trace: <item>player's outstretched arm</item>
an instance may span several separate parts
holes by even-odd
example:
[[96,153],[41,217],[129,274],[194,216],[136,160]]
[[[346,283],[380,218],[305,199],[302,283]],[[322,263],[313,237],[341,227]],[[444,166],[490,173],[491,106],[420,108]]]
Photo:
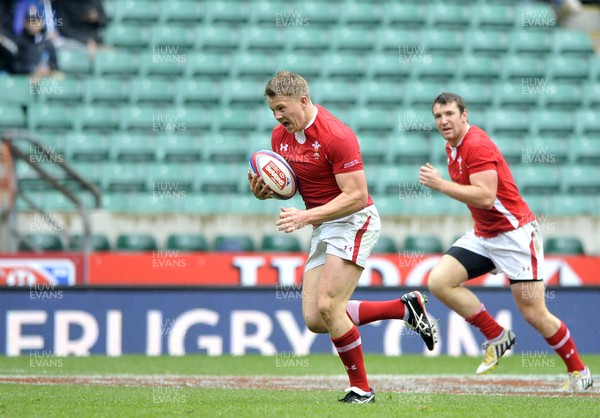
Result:
[[437,169],[428,163],[424,166],[421,166],[419,173],[419,179],[420,183],[434,190],[442,192],[450,197],[472,206],[484,209],[491,209],[495,202],[498,183],[497,171],[493,170],[488,170],[473,174],[469,176],[470,185],[462,185],[442,178]]

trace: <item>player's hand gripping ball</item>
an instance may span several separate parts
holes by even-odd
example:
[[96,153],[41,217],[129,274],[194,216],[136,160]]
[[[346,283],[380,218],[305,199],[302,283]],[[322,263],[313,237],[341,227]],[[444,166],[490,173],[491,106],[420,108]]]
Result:
[[272,190],[274,197],[283,200],[289,199],[295,195],[297,191],[297,179],[295,174],[290,166],[283,157],[276,153],[268,150],[260,150],[253,153],[249,161],[251,171],[260,177],[268,187]]

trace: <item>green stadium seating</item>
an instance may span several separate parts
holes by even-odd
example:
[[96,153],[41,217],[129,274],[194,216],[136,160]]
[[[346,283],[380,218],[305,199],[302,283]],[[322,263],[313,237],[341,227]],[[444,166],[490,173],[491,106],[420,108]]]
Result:
[[481,28],[500,30],[506,31],[511,29],[516,24],[516,19],[514,9],[505,5],[495,4],[480,3],[471,5],[471,15],[474,20],[473,24]]
[[66,106],[55,104],[39,103],[28,107],[28,129],[34,131],[57,132],[66,132],[75,128],[75,124],[76,120],[73,116],[73,110],[70,106]]
[[247,177],[248,165],[245,163],[240,164],[222,163],[203,163],[196,171],[196,183],[200,192],[205,193],[223,194],[236,193],[240,193],[248,187]]
[[0,78],[0,102],[6,105],[13,105],[15,104],[25,106],[33,102],[34,96],[32,93],[32,88],[35,93],[35,87],[31,85],[31,80],[29,77],[12,75],[8,76],[5,75]]
[[407,80],[411,74],[411,64],[400,62],[399,57],[396,55],[388,53],[382,53],[380,54],[376,54],[371,56],[368,61],[368,78],[376,80],[383,80],[395,82],[402,82]]
[[26,124],[26,120],[25,115],[22,109],[18,106],[14,104],[0,104],[0,128],[9,129],[20,129],[24,128]]
[[221,83],[215,81],[189,78],[180,78],[175,83],[175,103],[179,106],[185,106],[189,105],[198,106],[215,106],[219,104],[222,98],[222,90]]
[[382,81],[378,81],[372,80],[362,82],[359,87],[359,103],[363,106],[369,106],[382,107],[397,106],[401,97],[409,91],[401,84],[396,82]]
[[219,235],[215,237],[214,244],[214,250],[218,252],[248,252],[255,251],[255,246],[252,238],[246,235]]
[[276,68],[281,69],[287,69],[302,75],[309,82],[309,87],[313,90],[311,86],[311,79],[319,76],[321,72],[322,60],[320,56],[304,52],[297,52],[295,53],[286,53],[278,54]]
[[465,41],[463,33],[458,31],[450,30],[434,29],[432,28],[421,32],[420,38],[423,46],[425,54],[454,56],[461,55],[464,49]]
[[121,134],[116,134],[111,137],[112,149],[112,155],[114,156],[114,160],[125,163],[131,163],[150,162],[156,160],[156,148],[158,141],[156,136],[125,134],[127,133],[119,133]]
[[166,250],[191,251],[207,251],[209,248],[208,242],[205,236],[200,234],[184,233],[178,233],[174,234],[170,234],[167,238],[166,245]]
[[492,108],[488,111],[489,115],[486,119],[486,124],[488,133],[495,136],[498,135],[515,135],[522,136],[529,133],[530,125],[529,115],[525,112],[516,110],[505,110],[505,108]]
[[456,62],[457,79],[466,82],[484,82],[488,83],[498,81],[501,75],[501,70],[498,59],[493,57],[474,55],[469,53],[462,56],[462,58]]
[[588,33],[582,30],[572,30],[557,28],[553,32],[553,53],[558,56],[565,56],[586,58],[591,57],[594,53],[594,49],[592,42]]
[[363,27],[369,29],[373,29],[378,27],[383,23],[384,17],[383,8],[379,5],[375,4],[371,5],[371,4],[350,3],[342,9],[341,22],[342,26],[359,27]]
[[510,47],[510,39],[507,33],[503,31],[480,29],[474,29],[467,32],[465,36],[466,40],[465,51],[473,55],[488,56],[496,57],[509,51]]
[[459,215],[463,216],[468,215],[468,210],[465,205],[460,202],[449,198],[441,193],[435,192],[423,187],[423,189],[415,190],[414,194],[418,197],[411,197],[407,199],[402,199],[406,202],[407,212],[409,214],[419,214],[419,216],[438,216]]
[[169,46],[167,47],[158,47],[151,53],[145,53],[140,56],[141,63],[140,70],[140,75],[147,77],[157,77],[167,78],[180,77],[184,75],[187,69],[188,54],[176,46],[174,47]]
[[94,77],[92,78],[87,78],[84,83],[85,103],[90,104],[100,104],[123,105],[129,101],[129,82],[116,78]]
[[308,27],[296,27],[287,29],[291,32],[288,38],[288,49],[293,52],[312,53],[323,53],[330,50],[331,46],[330,30],[326,28],[322,28],[317,26],[310,26]]
[[442,244],[440,240],[437,236],[431,235],[408,235],[404,240],[403,246],[403,250],[408,252],[415,253],[442,253],[444,250]]
[[375,246],[372,251],[372,253],[377,254],[393,254],[398,252],[397,246],[393,237],[385,235],[380,235],[380,236]]
[[[296,19],[293,17],[289,16],[289,3],[281,0],[273,1],[262,0],[255,3],[251,9],[251,23],[258,26],[263,25],[269,27],[277,26],[279,23],[279,27],[283,27],[283,20],[276,20],[279,19]],[[283,11],[287,11],[284,18]]]
[[276,235],[266,235],[262,237],[260,247],[261,251],[278,252],[298,252],[302,251],[302,249],[298,238],[292,235],[285,235],[281,233]]
[[238,1],[234,2],[217,0],[215,1],[207,2],[205,11],[206,13],[206,21],[215,26],[241,26],[249,22],[250,16],[250,8],[248,4],[244,2]]
[[132,77],[137,75],[140,70],[140,58],[134,53],[130,51],[118,50],[98,50],[94,60],[94,74],[99,77],[111,76],[112,77]]
[[258,81],[262,81],[267,80],[275,75],[274,66],[276,59],[271,55],[266,55],[255,53],[241,53],[233,56],[232,61],[232,74],[234,78],[245,79],[243,80],[252,79]]
[[119,129],[120,124],[119,109],[108,105],[109,104],[102,104],[100,105],[85,105],[74,109],[74,113],[77,130],[87,132],[105,132],[109,133]]
[[584,108],[586,108],[597,111],[600,110],[600,83],[590,83],[592,84],[587,84],[582,87],[582,104]]
[[593,135],[597,136],[600,135],[600,116],[597,111],[591,110],[580,110],[576,115],[576,130],[578,134],[583,135]]
[[152,235],[144,233],[127,233],[125,234],[118,234],[116,241],[116,250],[121,251],[154,251],[159,250],[155,239]]
[[395,2],[388,5],[385,9],[385,24],[388,26],[394,26],[406,28],[420,28],[424,26],[427,21],[427,12],[426,8],[419,4],[403,3],[397,3]]
[[72,132],[66,135],[67,153],[69,161],[78,162],[101,162],[110,160],[111,156],[110,142],[105,135],[76,132]]
[[322,76],[327,77],[333,80],[345,80],[350,81],[355,80],[359,80],[365,76],[367,72],[367,63],[362,56],[358,56],[348,53],[332,53],[323,63],[323,69]]
[[311,97],[318,103],[326,107],[332,104],[336,106],[350,107],[357,104],[359,100],[359,96],[356,90],[349,88],[349,83],[342,81],[323,80],[312,83],[311,88],[312,92]]
[[[534,164],[539,163],[551,165],[562,165],[568,161],[570,149],[573,141],[566,141],[561,138],[554,138],[549,135],[543,135],[539,136],[529,136],[522,139],[522,154],[521,162]],[[535,157],[537,154],[540,158]],[[533,157],[529,156],[533,153]]]
[[[92,234],[91,239],[91,247],[92,251],[110,251],[111,247],[110,243],[106,235],[102,234]],[[83,246],[83,235],[80,234],[70,235],[69,242],[69,250],[82,250]]]
[[144,164],[118,163],[109,163],[106,167],[104,175],[104,189],[109,192],[114,193],[125,193],[146,192],[150,190],[149,179],[148,165]]
[[576,237],[569,237],[564,236],[560,237],[550,237],[546,238],[544,247],[544,251],[547,255],[551,254],[564,255],[584,255],[585,253],[583,245],[580,239]]
[[202,142],[194,136],[183,136],[174,134],[164,137],[160,137],[157,142],[157,153],[158,159],[165,162],[182,163],[196,163],[203,159],[203,151]]
[[543,111],[530,112],[531,131],[539,135],[555,137],[560,136],[568,136],[575,133],[576,124],[575,119],[572,114],[559,110],[543,110]]
[[549,216],[559,216],[596,215],[600,212],[596,208],[594,200],[585,195],[571,195],[562,193],[560,194],[554,194],[548,197],[549,201],[548,208],[543,213]]
[[248,26],[241,30],[242,48],[248,52],[268,53],[281,52],[286,48],[287,44],[288,31],[284,28],[274,27],[266,27]]
[[145,214],[157,214],[182,213],[188,193],[182,190],[168,191],[163,190],[155,191],[154,190],[150,193],[136,193],[132,194],[133,198],[128,203],[128,210],[136,213]]
[[378,109],[379,110],[374,110],[367,108],[357,108],[352,110],[350,120],[351,126],[355,131],[357,135],[361,135],[367,132],[370,133],[376,133],[387,134],[393,132],[398,125],[398,119],[394,112]]
[[[59,49],[57,52],[57,56],[58,68],[67,75],[77,77],[84,77],[89,75],[92,69],[92,65],[87,51],[79,50]],[[99,50],[100,56],[96,55],[96,60],[100,60],[102,55]]]
[[115,11],[114,20],[121,23],[140,24],[153,24],[158,22],[160,14],[160,3],[149,0],[120,0],[115,3]]
[[589,64],[589,81],[596,83],[600,83],[600,56],[596,56],[592,57],[588,60]]
[[372,29],[368,29],[342,26],[338,26],[331,33],[333,43],[332,48],[340,53],[349,52],[357,54],[361,54],[367,52],[372,51],[375,47],[377,41],[376,34]]
[[581,105],[584,100],[582,90],[580,86],[569,83],[552,83],[545,88],[541,88],[540,105],[549,110],[571,111],[581,106]]
[[[372,134],[366,133],[358,136],[361,151],[361,155],[364,165],[374,169],[378,168],[377,164],[382,164],[386,160],[389,150],[388,142],[385,137],[377,134]],[[372,178],[374,182],[379,176],[376,176]]]
[[61,251],[65,250],[65,246],[60,235],[52,233],[29,233],[22,237],[18,247],[19,251],[32,251],[36,252],[41,251],[41,252],[48,251]]
[[589,76],[589,64],[588,60],[580,58],[575,58],[559,56],[548,56],[545,67],[547,68],[546,77],[554,82],[564,81],[573,82],[584,82]]
[[502,72],[502,79],[506,81],[516,81],[527,82],[527,80],[538,80],[543,78],[546,74],[543,61],[535,57],[526,57],[514,55],[510,56],[505,56],[502,60],[501,64]]
[[[520,190],[526,194],[549,194],[558,193],[561,188],[561,171],[557,166],[545,165],[541,165],[544,163],[535,163],[525,164],[518,166],[513,166],[511,170],[516,183]],[[540,153],[533,156],[543,158],[547,155]]]
[[[308,24],[311,29],[314,26],[320,27],[325,26],[331,26],[339,22],[343,9],[341,5],[331,2],[319,2],[312,0],[304,2],[296,8],[291,10],[288,9],[290,13],[294,13],[294,10],[300,12],[299,15],[294,15],[288,16],[288,19],[301,19]],[[284,21],[286,17],[284,13],[283,17]]]
[[472,20],[472,16],[470,12],[470,8],[460,4],[440,3],[429,4],[427,29],[442,29],[463,30],[471,25]]
[[391,27],[381,27],[378,31],[376,36],[377,42],[377,49],[380,53],[388,55],[395,54],[392,56],[398,64],[398,55],[410,47],[411,51],[421,45],[419,30],[400,27],[389,28]]
[[187,25],[194,26],[203,21],[205,17],[205,3],[192,0],[170,0],[161,2],[160,15],[159,19],[161,23],[166,24]]
[[176,116],[151,106],[126,106],[120,109],[120,131],[138,131],[148,133],[152,133],[156,127],[157,131],[163,126],[159,124],[168,124],[171,119],[176,118]]
[[379,186],[379,190],[374,193],[381,194],[391,195],[398,198],[411,198],[415,193],[422,190],[422,186],[420,186],[418,178],[419,166],[418,164],[403,165],[389,165],[389,164],[382,167],[380,173]]
[[568,144],[570,152],[570,162],[573,164],[579,164],[600,165],[600,141],[595,137],[575,136]]
[[510,109],[520,109],[526,111],[531,110],[537,107],[540,100],[541,96],[538,92],[541,87],[537,87],[537,81],[510,80],[499,82],[494,85],[494,94],[495,92],[494,106],[499,108]]
[[426,56],[426,59],[421,61],[409,64],[413,67],[412,78],[420,81],[428,81],[444,83],[451,81],[455,77],[456,69],[456,62],[453,58],[437,55]]
[[[461,81],[462,82],[452,83],[447,89],[458,94],[465,100],[468,110],[476,112],[483,111],[490,107],[493,103],[494,99],[494,91],[493,86],[488,83],[478,82],[473,81],[469,82]],[[435,96],[432,96],[430,102],[431,103]],[[437,91],[441,93],[441,89]]]
[[424,164],[430,161],[430,141],[424,136],[416,134],[408,134],[404,135],[398,136],[395,135],[390,137],[388,142],[389,146],[387,157],[387,162],[393,164]]
[[543,57],[552,52],[551,35],[544,31],[527,30],[524,28],[521,30],[513,30],[510,34],[510,44],[511,46],[510,51],[513,55]]
[[105,173],[108,169],[105,164],[99,164],[98,162],[82,161],[71,161],[70,164],[74,171],[84,178],[89,182],[95,185],[102,190],[106,189]]
[[113,47],[134,50],[141,50],[151,45],[151,33],[149,27],[127,24],[110,24],[106,30],[105,37],[105,42]]
[[169,105],[174,104],[176,95],[173,83],[167,80],[160,79],[140,78],[136,78],[130,81],[130,100],[132,104],[139,105]]
[[225,83],[221,86],[222,104],[226,106],[245,107],[266,106],[264,91],[266,83],[256,80],[232,80]]
[[205,53],[220,53],[218,54],[230,53],[239,49],[241,44],[241,37],[238,30],[226,27],[212,26],[201,26],[197,28],[196,36],[196,40],[195,48]]
[[197,33],[191,30],[187,27],[178,26],[171,24],[161,24],[163,25],[153,26],[150,31],[150,45],[152,46],[153,52],[164,52],[166,51],[171,54],[184,54],[189,50],[195,47],[197,41],[196,37]]
[[208,161],[220,163],[232,163],[245,162],[248,160],[249,150],[241,146],[242,145],[235,135],[215,135],[211,141],[206,141],[203,145],[204,156]]
[[600,191],[600,183],[598,180],[600,177],[600,167],[596,166],[584,165],[577,164],[563,167],[562,186],[562,193],[589,195],[587,196],[598,194]]

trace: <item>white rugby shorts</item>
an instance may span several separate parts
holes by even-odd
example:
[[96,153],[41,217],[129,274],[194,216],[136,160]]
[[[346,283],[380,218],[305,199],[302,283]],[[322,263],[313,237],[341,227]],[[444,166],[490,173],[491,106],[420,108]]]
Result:
[[539,230],[539,223],[535,220],[514,230],[503,233],[491,238],[477,237],[472,230],[457,240],[452,246],[460,247],[490,259],[496,267],[498,271],[504,273],[508,279],[515,281],[543,280],[544,276],[543,271],[544,256],[543,247],[543,240]]
[[305,267],[306,271],[324,264],[326,260],[326,254],[331,254],[350,261],[364,268],[366,262],[379,237],[381,227],[379,215],[375,205],[371,205],[357,212],[341,218],[323,223],[313,229],[309,255]]

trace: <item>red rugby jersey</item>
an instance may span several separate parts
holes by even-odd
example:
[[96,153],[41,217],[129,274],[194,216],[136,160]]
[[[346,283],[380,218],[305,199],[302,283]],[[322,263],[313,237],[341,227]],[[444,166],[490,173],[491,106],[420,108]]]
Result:
[[496,170],[498,177],[498,185],[495,202],[492,209],[487,210],[467,205],[473,217],[475,234],[482,237],[491,237],[517,228],[534,220],[535,217],[521,196],[506,162],[496,145],[491,140],[484,130],[472,124],[463,139],[456,148],[451,147],[449,143],[445,144],[448,157],[448,170],[451,178],[454,182],[465,185],[470,185],[469,175],[488,170]]
[[[326,204],[341,193],[335,179],[335,174],[364,170],[358,141],[352,130],[320,105],[315,105],[318,110],[316,117],[302,133],[288,133],[280,123],[273,129],[271,143],[273,151],[279,154],[290,164],[298,179],[298,189],[305,203],[307,209]],[[367,205],[373,204],[372,199],[369,195]]]

